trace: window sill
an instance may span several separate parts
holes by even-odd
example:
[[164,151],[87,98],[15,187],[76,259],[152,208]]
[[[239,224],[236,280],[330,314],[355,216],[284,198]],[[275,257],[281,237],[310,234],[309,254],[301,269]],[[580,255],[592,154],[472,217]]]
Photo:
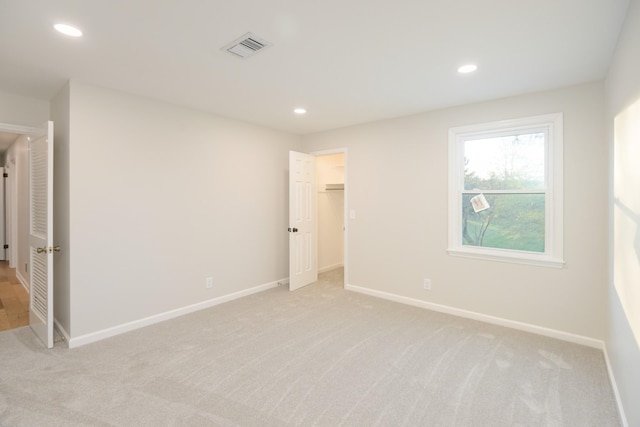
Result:
[[494,261],[537,266],[556,268],[563,268],[565,263],[563,260],[546,256],[538,256],[524,252],[510,251],[503,253],[496,251],[475,250],[466,248],[464,249],[448,249],[447,253],[452,256]]

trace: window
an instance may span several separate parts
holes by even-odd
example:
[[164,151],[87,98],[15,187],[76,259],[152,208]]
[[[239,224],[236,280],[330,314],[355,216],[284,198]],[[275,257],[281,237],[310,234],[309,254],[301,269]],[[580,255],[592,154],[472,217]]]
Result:
[[449,254],[453,255],[555,267],[563,267],[562,197],[562,113],[534,117],[453,128],[449,131],[450,176],[449,183]]

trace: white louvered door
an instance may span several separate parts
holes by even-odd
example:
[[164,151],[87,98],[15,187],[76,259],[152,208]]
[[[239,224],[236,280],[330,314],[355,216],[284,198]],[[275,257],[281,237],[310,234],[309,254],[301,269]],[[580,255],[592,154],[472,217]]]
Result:
[[318,276],[317,261],[317,222],[316,203],[317,197],[316,190],[315,157],[307,154],[290,151],[289,194],[289,262],[289,289],[292,291],[316,281]]
[[48,348],[53,348],[53,201],[53,122],[49,121],[44,132],[40,135],[31,135],[29,157],[30,191],[30,315],[30,326]]

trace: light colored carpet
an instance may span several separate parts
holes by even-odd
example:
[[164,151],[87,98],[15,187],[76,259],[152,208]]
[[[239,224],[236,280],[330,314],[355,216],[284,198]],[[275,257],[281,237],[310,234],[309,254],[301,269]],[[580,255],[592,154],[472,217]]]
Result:
[[404,305],[346,291],[337,286],[342,270],[322,274],[319,282],[292,293],[281,287],[73,350],[60,343],[52,350],[43,349],[28,327],[0,333],[0,426],[481,426],[620,426],[602,352],[586,347]]

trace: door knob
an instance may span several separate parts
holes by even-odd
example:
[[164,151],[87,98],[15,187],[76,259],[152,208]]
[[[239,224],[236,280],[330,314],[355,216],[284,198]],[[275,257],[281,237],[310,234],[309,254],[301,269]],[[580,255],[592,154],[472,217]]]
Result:
[[60,250],[61,250],[59,245],[58,245],[54,247],[38,247],[36,250],[37,253],[45,253],[60,252]]

